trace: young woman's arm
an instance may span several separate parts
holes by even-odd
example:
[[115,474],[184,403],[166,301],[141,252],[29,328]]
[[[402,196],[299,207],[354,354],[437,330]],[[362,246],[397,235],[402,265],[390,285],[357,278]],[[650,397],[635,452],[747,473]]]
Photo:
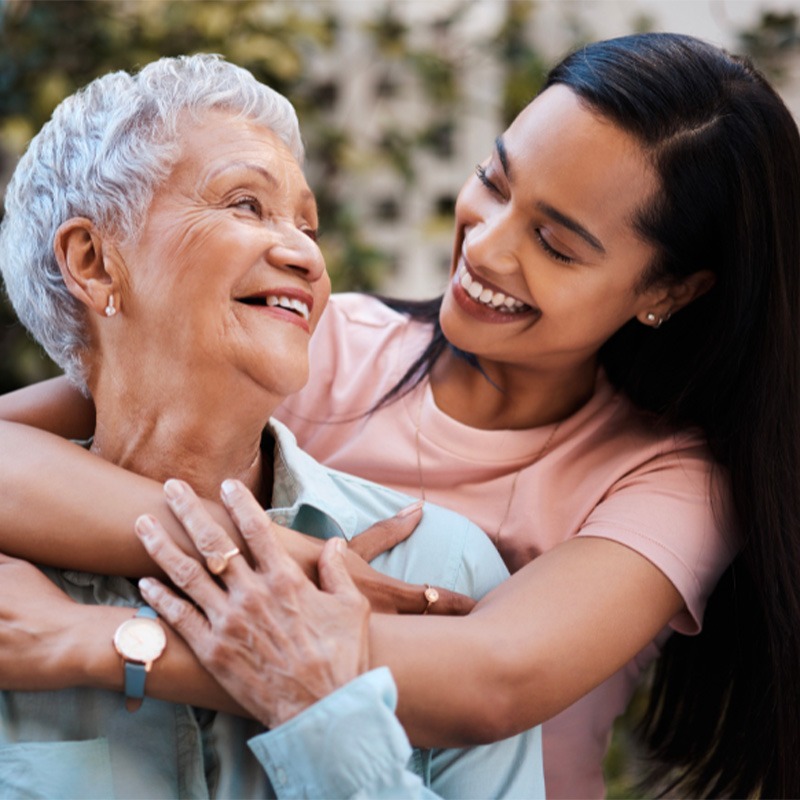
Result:
[[[39,570],[27,562],[0,555],[0,684],[6,690],[55,690],[77,686],[89,686],[122,692],[124,687],[124,666],[112,643],[114,633],[119,625],[133,616],[135,609],[129,607],[84,605],[74,602]],[[181,637],[167,628],[167,647],[146,678],[147,695],[183,703],[197,701],[197,705],[238,714],[247,713],[231,699],[199,664]]]
[[[138,577],[154,574],[155,566],[134,534],[134,521],[144,512],[160,518],[174,540],[186,553],[195,553],[194,545],[165,503],[161,484],[108,463],[77,445],[46,432],[0,420],[0,484],[3,488],[3,501],[0,505],[0,552],[53,567],[78,569],[102,574]],[[356,552],[348,552],[346,559],[351,575],[376,610],[419,614],[424,608],[423,588],[384,576],[371,568]],[[309,576],[316,580],[316,566],[322,546],[321,541],[276,525],[281,542]],[[409,536],[421,518],[422,508],[413,508],[380,522],[362,534],[368,543],[377,532],[382,540],[399,541]],[[475,604],[466,597],[442,589],[434,613],[465,613]],[[209,501],[201,501],[209,514],[241,548],[245,548],[240,535],[222,506]]]
[[683,600],[673,584],[647,559],[623,545],[610,540],[575,537],[540,556],[487,595],[467,617],[456,619],[371,616],[370,650],[372,666],[390,665],[399,689],[398,715],[413,741],[420,746],[461,746],[499,740],[553,717],[616,672],[651,642],[683,607]]
[[[670,581],[644,557],[616,542],[592,538],[571,540],[543,555],[489,594],[468,617],[409,617],[373,614],[370,620],[370,665],[389,665],[399,688],[398,714],[413,742],[422,746],[456,746],[498,740],[550,718],[619,669],[658,634],[684,603]],[[131,610],[70,604],[65,623],[53,622],[55,602],[41,608],[31,575],[14,583],[1,573],[3,590],[0,594],[0,643],[0,679],[6,688],[60,688],[72,685],[90,685],[120,690],[123,670],[110,642],[114,629]],[[208,673],[191,658],[179,638],[158,661],[148,682],[148,694],[164,699],[226,709],[231,702],[209,683]],[[242,654],[241,625],[226,623],[226,616],[216,612],[208,669],[230,671]],[[177,611],[157,593],[147,592],[147,599],[185,634],[187,604]],[[313,620],[309,641],[319,641],[321,632],[341,631],[342,618],[331,619],[328,628],[310,608],[295,615],[296,621]],[[232,589],[229,595],[233,620],[243,607],[250,620],[260,616],[254,596]],[[268,586],[261,599],[281,595],[285,575],[275,569],[260,576]],[[299,675],[307,666],[303,659],[287,664],[288,650],[281,649],[281,670]],[[259,628],[249,625],[248,654],[255,651]],[[257,515],[248,524],[250,536],[259,536]],[[24,664],[37,663],[35,684]],[[222,529],[209,524],[207,535],[223,536]],[[177,579],[185,588],[191,577],[185,573]],[[173,510],[185,519],[191,511]]]
[[31,385],[0,396],[0,419],[24,424],[71,439],[88,439],[94,431],[95,417],[94,405],[91,399],[84,396],[62,376]]

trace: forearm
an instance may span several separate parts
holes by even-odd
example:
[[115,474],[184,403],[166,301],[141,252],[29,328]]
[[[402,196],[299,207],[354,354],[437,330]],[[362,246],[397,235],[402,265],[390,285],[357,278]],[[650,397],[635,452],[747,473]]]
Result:
[[372,615],[370,634],[371,666],[389,665],[399,689],[398,715],[414,744],[427,747],[460,746],[502,739],[553,717],[620,669],[655,637],[683,605],[680,595],[664,574],[642,556],[620,544],[596,539],[573,540],[540,557],[487,595],[467,618],[418,618]]
[[94,406],[90,398],[85,397],[62,376],[29,386],[0,396],[0,419],[32,426],[70,439],[85,439],[91,437],[94,427],[95,413]]
[[[99,458],[70,442],[28,427],[0,421],[0,483],[3,487],[3,501],[0,505],[0,551],[46,565],[134,577],[153,574],[155,568],[133,532],[134,521],[141,513],[151,513],[160,519],[177,543],[188,552],[194,552],[190,540],[167,508],[160,483],[129,472]],[[222,507],[209,502],[208,509],[219,523],[238,541],[239,535]]]
[[[120,692],[124,689],[124,663],[112,645],[113,635],[119,625],[133,616],[133,609],[124,607],[96,606],[80,606],[78,622],[70,631],[69,640],[60,648],[61,669],[71,686],[88,686]],[[146,695],[153,698],[198,706],[245,716],[247,712],[234,702],[197,660],[182,638],[167,627],[167,645],[162,656],[156,661],[146,680]]]
[[[177,544],[188,554],[196,552],[183,526],[179,524],[166,503],[161,484],[111,464],[75,444],[39,430],[0,420],[0,484],[3,488],[3,501],[0,505],[0,552],[49,566],[131,577],[160,574],[133,532],[135,520],[144,513],[157,517]],[[379,575],[351,552],[346,562],[356,582],[377,608],[417,612],[424,606],[420,589]],[[317,580],[316,564],[323,544],[317,539],[275,524],[274,531],[284,547],[312,580]],[[221,505],[204,499],[203,506],[243,551],[247,552],[237,528]],[[379,523],[392,533],[399,530],[405,536],[419,519],[419,508],[409,515],[400,515]],[[466,599],[444,590],[436,611],[463,609]]]

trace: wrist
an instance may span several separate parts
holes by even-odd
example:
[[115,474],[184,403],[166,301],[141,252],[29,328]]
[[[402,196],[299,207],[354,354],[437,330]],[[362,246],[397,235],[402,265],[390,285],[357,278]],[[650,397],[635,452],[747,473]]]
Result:
[[66,655],[64,668],[71,681],[70,686],[87,686],[122,692],[124,687],[124,665],[122,659],[116,651],[113,644],[114,633],[121,624],[132,617],[136,610],[128,607],[96,606],[78,606],[81,612],[72,628],[68,632],[68,651]]

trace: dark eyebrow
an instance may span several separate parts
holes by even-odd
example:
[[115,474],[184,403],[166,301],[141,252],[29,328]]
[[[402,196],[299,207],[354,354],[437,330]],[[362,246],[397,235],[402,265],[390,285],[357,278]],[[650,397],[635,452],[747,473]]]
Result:
[[498,136],[495,140],[495,147],[504,172],[508,180],[511,181],[511,171],[505,146],[502,136]]
[[[582,225],[572,218],[559,211],[549,204],[540,201],[536,205],[537,209],[559,224],[580,236],[595,250],[605,255],[606,251],[599,239],[592,234]],[[495,147],[504,172],[508,180],[511,181],[511,166],[502,136],[498,136],[495,141]]]
[[576,234],[586,241],[590,246],[601,254],[605,255],[606,251],[599,239],[592,234],[582,225],[572,218],[564,214],[545,202],[540,201],[536,205],[537,209],[557,223],[568,229]]

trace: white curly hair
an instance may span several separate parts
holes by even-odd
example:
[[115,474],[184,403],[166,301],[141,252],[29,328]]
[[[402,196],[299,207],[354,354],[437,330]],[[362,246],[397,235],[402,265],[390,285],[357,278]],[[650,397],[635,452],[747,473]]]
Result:
[[0,228],[0,265],[6,289],[19,319],[76,386],[86,391],[82,354],[88,345],[85,322],[87,310],[68,292],[54,255],[54,233],[64,221],[77,216],[89,218],[102,230],[119,238],[122,243],[135,241],[156,188],[166,180],[178,156],[178,120],[185,112],[198,116],[209,110],[222,110],[253,121],[274,131],[301,165],[304,153],[295,109],[285,97],[255,79],[252,74],[217,55],[201,54],[156,60],[134,75],[121,71],[100,77],[62,102],[22,156],[6,191],[4,219]]

